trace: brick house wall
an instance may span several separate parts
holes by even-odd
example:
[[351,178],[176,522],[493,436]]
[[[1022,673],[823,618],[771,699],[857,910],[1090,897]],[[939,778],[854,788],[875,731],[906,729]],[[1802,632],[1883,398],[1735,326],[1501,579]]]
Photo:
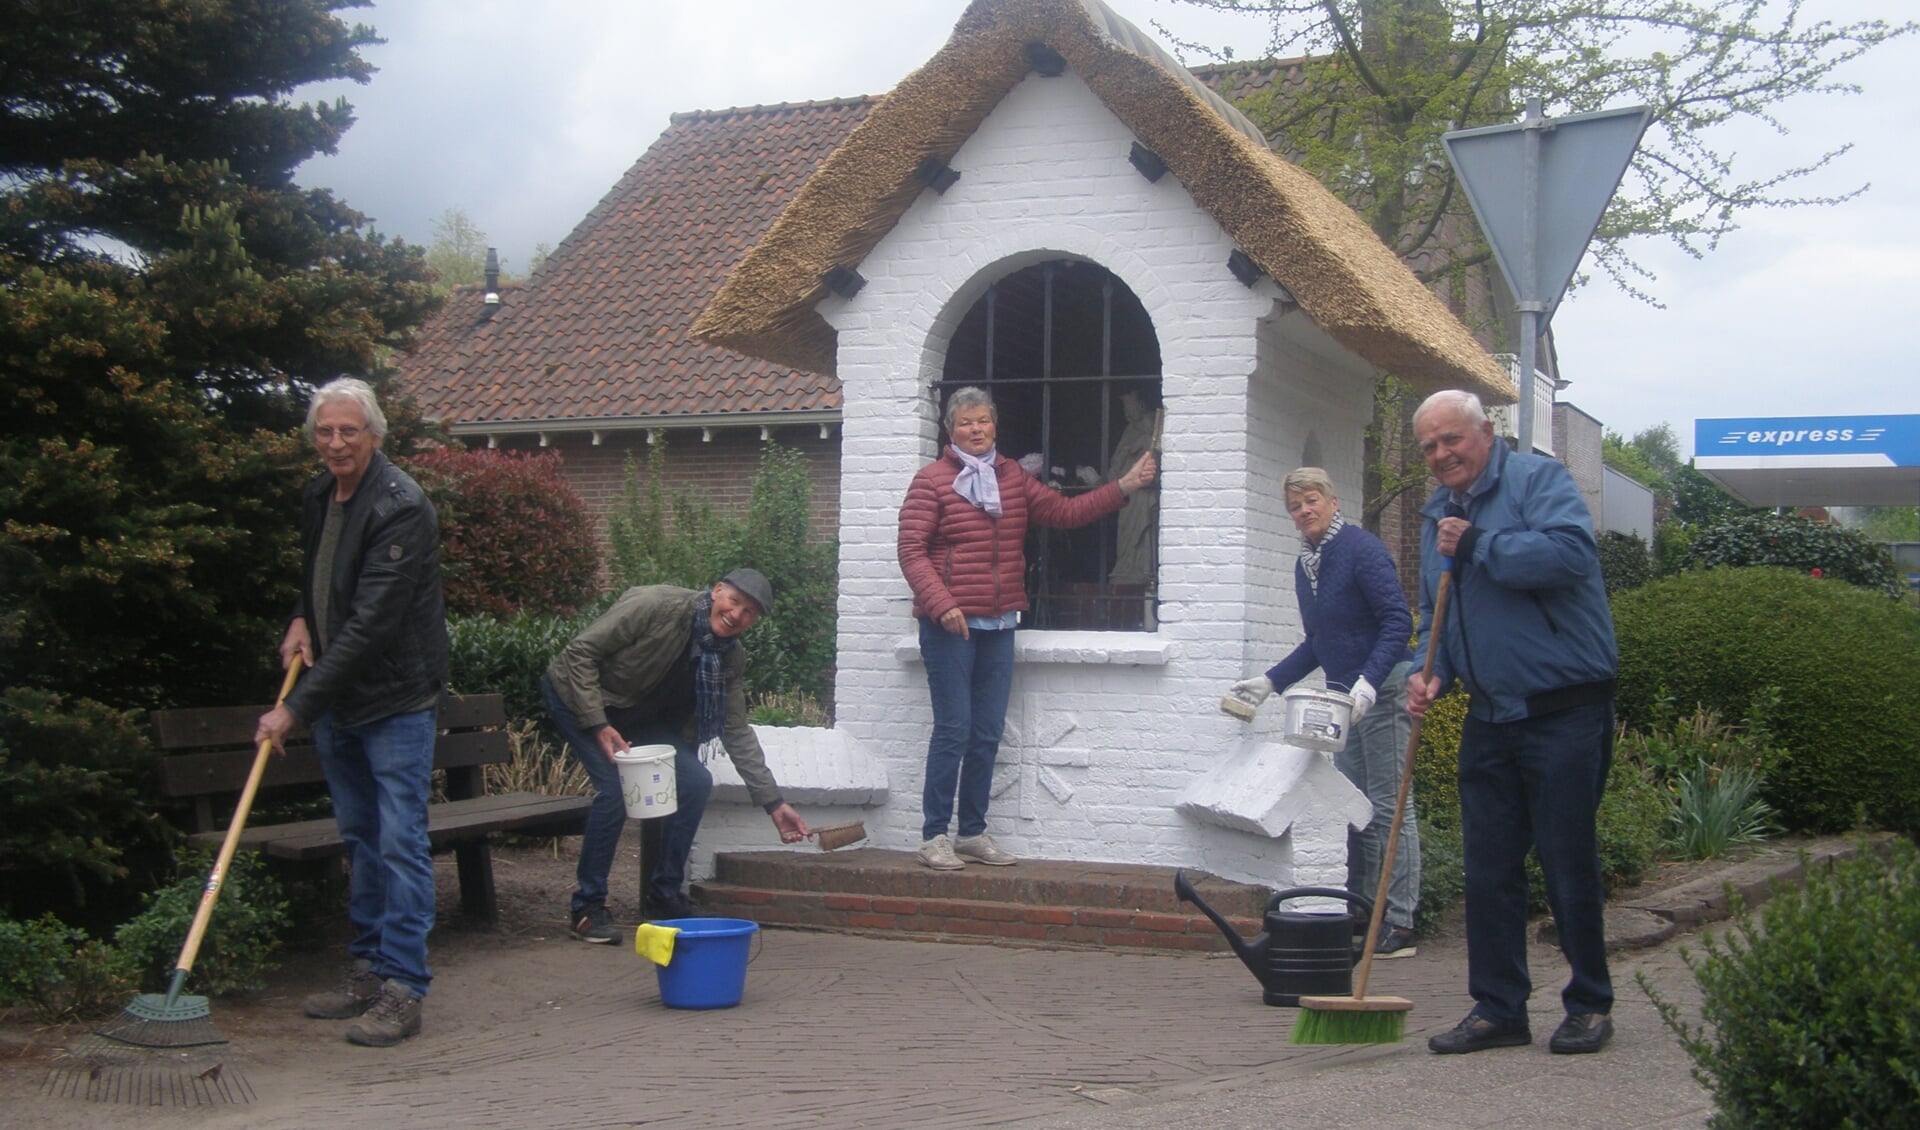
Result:
[[[710,440],[702,440],[700,429],[664,429],[666,450],[664,487],[669,500],[686,491],[725,514],[745,514],[750,503],[752,482],[766,446],[757,427],[715,427]],[[604,563],[607,549],[607,519],[626,502],[630,462],[634,481],[643,498],[651,483],[650,458],[652,450],[645,431],[607,432],[598,446],[585,433],[558,433],[550,436],[549,449],[560,451],[562,475],[593,512]],[[770,427],[771,439],[802,454],[807,463],[812,493],[809,525],[820,540],[830,539],[837,534],[840,506],[840,436],[831,424],[824,439],[817,424]],[[534,436],[503,437],[497,445],[503,449],[541,450]]]

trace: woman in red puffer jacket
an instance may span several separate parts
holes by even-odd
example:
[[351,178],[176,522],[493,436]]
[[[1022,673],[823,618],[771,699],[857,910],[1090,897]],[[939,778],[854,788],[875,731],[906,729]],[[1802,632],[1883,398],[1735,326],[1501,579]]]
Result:
[[[1027,608],[1023,546],[1028,526],[1082,527],[1122,508],[1128,496],[1154,480],[1158,467],[1150,450],[1122,477],[1071,499],[1033,479],[1013,460],[996,455],[997,413],[989,394],[976,387],[956,389],[947,402],[944,423],[951,442],[940,458],[915,474],[900,512],[898,558],[911,589],[934,715],[923,795],[922,864],[938,870],[960,869],[969,861],[1005,866],[1017,861],[995,845],[985,829],[992,774],[1009,699],[1018,614]],[[948,836],[957,797],[959,808],[958,841]]]

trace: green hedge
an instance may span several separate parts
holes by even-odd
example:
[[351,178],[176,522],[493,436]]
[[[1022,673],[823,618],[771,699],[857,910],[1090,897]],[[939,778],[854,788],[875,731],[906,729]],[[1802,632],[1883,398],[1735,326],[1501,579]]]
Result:
[[1835,525],[1804,518],[1761,513],[1735,516],[1696,532],[1686,548],[1684,568],[1690,570],[1723,567],[1779,566],[1826,579],[1837,580],[1878,591],[1897,601],[1906,595],[1906,587],[1887,547],[1861,534]]
[[1606,531],[1598,539],[1598,552],[1605,590],[1610,595],[1638,587],[1652,579],[1653,571],[1652,556],[1645,540],[1635,535]]
[[503,618],[487,616],[453,617],[449,619],[449,660],[451,689],[458,694],[500,693],[504,696],[506,713],[510,719],[545,718],[538,683],[552,657],[595,618],[612,598],[606,598],[601,604],[572,617],[523,612]]
[[1781,568],[1718,569],[1666,578],[1616,597],[1613,608],[1620,653],[1620,706],[1624,720],[1637,727],[1652,725],[1669,703],[1683,714],[1702,704],[1726,717],[1744,717],[1757,693],[1778,687],[1779,701],[1768,717],[1779,760],[1767,767],[1766,797],[1789,829],[1830,833],[1855,827],[1863,818],[1880,827],[1912,833],[1920,824],[1920,616],[1870,590]]
[[1459,825],[1458,752],[1469,699],[1465,692],[1455,691],[1439,698],[1429,707],[1422,725],[1416,761],[1413,792],[1417,800],[1417,812],[1438,824],[1457,829]]
[[1703,955],[1685,954],[1702,992],[1702,1025],[1690,1025],[1643,980],[1666,1022],[1695,1063],[1695,1077],[1711,1092],[1717,1112],[1709,1125],[1726,1130],[1819,1127],[1859,1129],[1920,1126],[1920,948],[1920,855],[1911,843],[1895,840],[1886,859],[1868,849],[1827,869],[1809,864],[1804,885],[1780,887],[1762,909],[1758,926],[1749,910],[1741,906],[1729,931],[1719,938],[1708,935]]

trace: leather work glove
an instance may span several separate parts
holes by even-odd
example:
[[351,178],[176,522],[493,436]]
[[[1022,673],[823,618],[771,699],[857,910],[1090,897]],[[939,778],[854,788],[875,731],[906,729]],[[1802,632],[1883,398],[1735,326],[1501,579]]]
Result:
[[1250,707],[1256,708],[1273,694],[1275,688],[1269,678],[1265,674],[1237,682],[1230,688],[1230,695]]
[[1377,691],[1363,674],[1357,678],[1348,692],[1353,701],[1350,722],[1356,725],[1377,700]]

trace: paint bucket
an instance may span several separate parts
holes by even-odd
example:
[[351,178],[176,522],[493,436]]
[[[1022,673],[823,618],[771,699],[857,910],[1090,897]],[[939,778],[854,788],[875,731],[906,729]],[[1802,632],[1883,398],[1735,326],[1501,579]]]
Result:
[[1352,698],[1345,694],[1329,690],[1295,687],[1283,694],[1284,720],[1283,738],[1287,743],[1303,748],[1332,753],[1340,752],[1345,746],[1352,713]]
[[728,1008],[739,1004],[743,995],[752,937],[759,927],[753,921],[729,918],[687,918],[662,920],[654,925],[678,928],[669,962],[655,967],[662,1003],[671,1008],[697,1010]]
[[646,819],[673,814],[677,808],[677,797],[675,767],[675,747],[665,744],[631,747],[614,755],[613,759],[618,767],[627,815],[630,819]]

